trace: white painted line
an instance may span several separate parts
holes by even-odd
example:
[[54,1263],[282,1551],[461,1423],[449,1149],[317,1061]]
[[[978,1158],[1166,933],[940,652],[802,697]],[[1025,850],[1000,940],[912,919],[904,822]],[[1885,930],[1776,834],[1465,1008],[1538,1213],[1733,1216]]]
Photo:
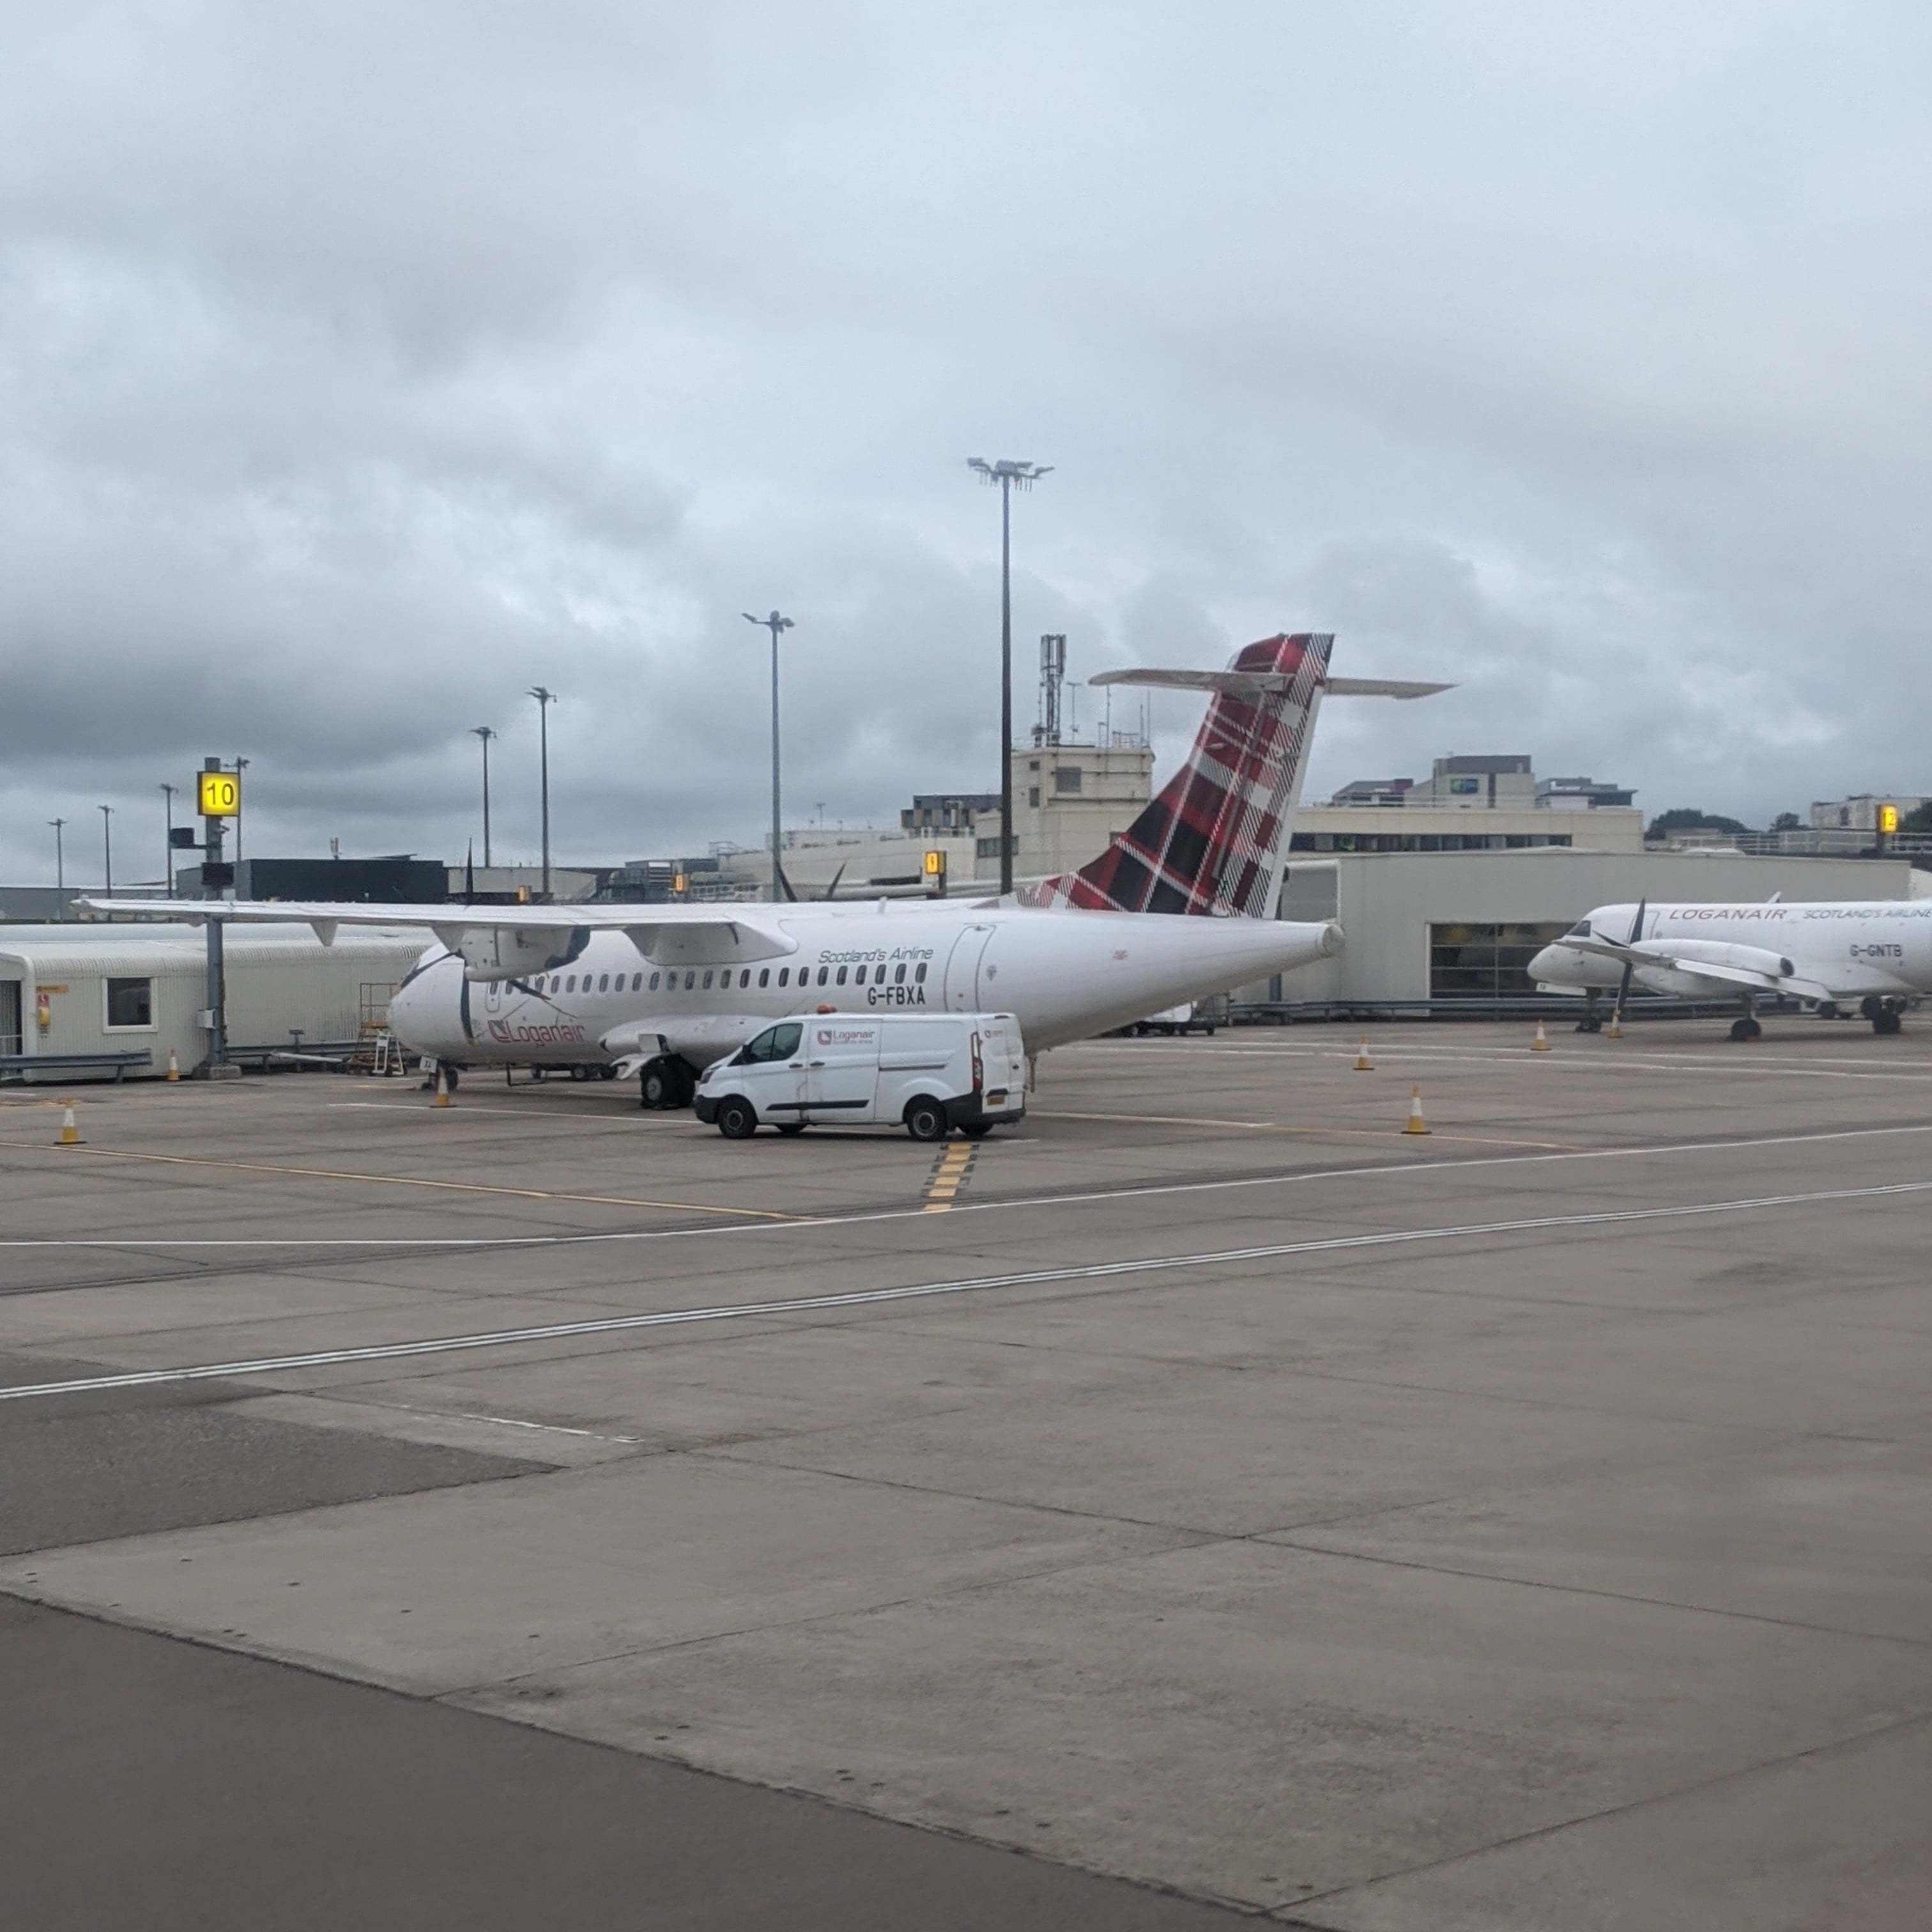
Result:
[[[1002,1213],[1044,1207],[1076,1207],[1128,1199],[1394,1176],[1436,1178],[1499,1166],[1658,1156],[1678,1159],[1701,1154],[1932,1133],[1932,1123],[1876,1128],[1826,1130],[1778,1136],[1479,1156],[1442,1160],[1420,1159],[1326,1169],[1292,1171],[1215,1180],[1152,1182],[1118,1188],[956,1202],[954,1214]],[[806,1216],[793,1220],[658,1229],[488,1237],[440,1236],[311,1238],[0,1238],[0,1249],[97,1249],[119,1251],[299,1250],[445,1250],[540,1248],[682,1240],[868,1225],[920,1217],[923,1206]],[[1019,1150],[1018,1143],[994,1150],[1000,1158]],[[91,1285],[81,1281],[70,1285],[77,1292]]]
[[[1744,1059],[1754,1048],[1741,1046],[1736,1057],[1713,1054],[1646,1058],[1618,1050],[1613,1043],[1600,1050],[1556,1048],[1551,1054],[1536,1054],[1527,1045],[1484,1053],[1395,1042],[1370,1028],[1373,1055],[1378,1061],[1402,1060],[1426,1064],[1468,1064],[1491,1069],[1534,1068],[1570,1072],[1705,1070],[1712,1069],[1762,1075],[1788,1074],[1816,1078],[1913,1082],[1932,1080],[1932,1062],[1907,1063],[1902,1070],[1876,1069],[1848,1060]],[[1354,1048],[1229,1047],[1192,1049],[1197,1058],[1205,1052],[1220,1057],[1352,1060]],[[1132,1050],[1149,1054],[1189,1052],[1177,1042],[1140,1044]],[[1856,1072],[1839,1072],[1836,1068],[1856,1066]]]
[[1436,1241],[1756,1211],[1848,1200],[1932,1192],[1930,1180],[1690,1204],[1378,1232],[1300,1242],[1090,1264],[842,1293],[604,1318],[429,1339],[0,1388],[0,1401],[164,1385],[568,1340],[675,1326],[786,1316],[1060,1282],[1108,1280],[1142,1274]]

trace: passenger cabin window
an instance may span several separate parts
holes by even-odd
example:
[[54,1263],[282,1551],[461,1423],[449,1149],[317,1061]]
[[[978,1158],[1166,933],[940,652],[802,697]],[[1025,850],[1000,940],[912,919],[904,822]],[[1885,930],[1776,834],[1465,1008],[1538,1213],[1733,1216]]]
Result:
[[135,1028],[145,1029],[152,1027],[152,981],[146,978],[109,978],[106,982],[106,1025],[108,1029]]
[[566,982],[566,992],[574,992],[576,988],[577,976],[574,974],[569,976]]
[[778,984],[782,988],[787,986],[789,982],[790,969],[787,968],[779,969]]
[[838,968],[836,977],[837,984],[842,986],[847,982],[848,970],[846,966],[842,965]]
[[927,964],[921,962],[916,967],[915,974],[915,983],[924,984],[927,976]]
[[820,986],[824,986],[828,982],[829,969],[822,964],[818,970],[817,982]]
[[761,989],[769,986],[770,976],[770,968],[760,968],[758,982]]
[[903,984],[906,976],[906,965],[902,962],[896,966],[894,973],[894,984]]
[[631,991],[634,993],[641,989],[644,976],[640,970],[632,974]]
[[706,969],[703,975],[702,986],[704,990],[710,990],[713,985],[714,973],[712,969]]
[[608,973],[599,976],[598,990],[601,992],[608,992],[609,988],[610,976]]
[[653,992],[658,991],[661,981],[661,970],[654,970],[650,976],[649,989]]
[[688,969],[685,973],[683,980],[683,988],[687,991],[692,990],[695,984],[695,969]]

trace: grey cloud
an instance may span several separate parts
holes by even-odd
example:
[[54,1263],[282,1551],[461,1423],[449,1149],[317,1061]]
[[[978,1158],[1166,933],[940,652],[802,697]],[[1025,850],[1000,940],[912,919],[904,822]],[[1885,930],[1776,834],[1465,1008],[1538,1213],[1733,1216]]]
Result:
[[[1346,10],[991,8],[953,17],[874,5],[337,7],[302,14],[202,2],[13,10],[0,100],[0,872],[44,872],[43,818],[118,800],[137,818],[206,752],[250,754],[262,838],[458,852],[476,821],[474,724],[501,728],[500,839],[534,846],[532,681],[552,685],[560,843],[608,858],[760,836],[766,725],[760,640],[737,613],[779,604],[800,620],[786,644],[788,790],[801,813],[886,817],[913,788],[994,782],[997,506],[964,472],[968,454],[1031,455],[1057,470],[1016,512],[1018,712],[1028,722],[1037,633],[1066,630],[1076,676],[1131,660],[1208,662],[1282,627],[1334,628],[1348,668],[1454,676],[1462,688],[1430,706],[1333,706],[1322,719],[1315,788],[1461,748],[1509,748],[1751,818],[1846,788],[1924,786],[1925,468],[1928,25],[1903,6],[1828,21],[1743,6]],[[1164,698],[1153,714],[1164,757],[1192,730],[1191,709]]]

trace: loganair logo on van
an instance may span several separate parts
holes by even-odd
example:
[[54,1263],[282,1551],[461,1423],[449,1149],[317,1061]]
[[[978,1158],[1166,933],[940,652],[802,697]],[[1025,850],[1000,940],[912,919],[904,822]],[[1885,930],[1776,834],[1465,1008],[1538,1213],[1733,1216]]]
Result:
[[827,1047],[870,1043],[876,1036],[875,1030],[868,1027],[844,1027],[827,1026],[814,1029],[815,1043],[820,1047]]
[[521,1024],[513,1026],[496,1018],[487,1022],[488,1030],[493,1042],[496,1044],[536,1046],[582,1042],[588,1037],[583,1027],[571,1023]]

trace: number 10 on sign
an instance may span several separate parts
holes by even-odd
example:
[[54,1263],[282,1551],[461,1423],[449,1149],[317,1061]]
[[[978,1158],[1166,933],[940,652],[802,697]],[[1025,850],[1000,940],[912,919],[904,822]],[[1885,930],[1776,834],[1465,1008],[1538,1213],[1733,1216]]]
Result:
[[237,774],[217,771],[203,771],[198,775],[198,810],[206,818],[222,818],[238,816],[240,810],[240,782]]

